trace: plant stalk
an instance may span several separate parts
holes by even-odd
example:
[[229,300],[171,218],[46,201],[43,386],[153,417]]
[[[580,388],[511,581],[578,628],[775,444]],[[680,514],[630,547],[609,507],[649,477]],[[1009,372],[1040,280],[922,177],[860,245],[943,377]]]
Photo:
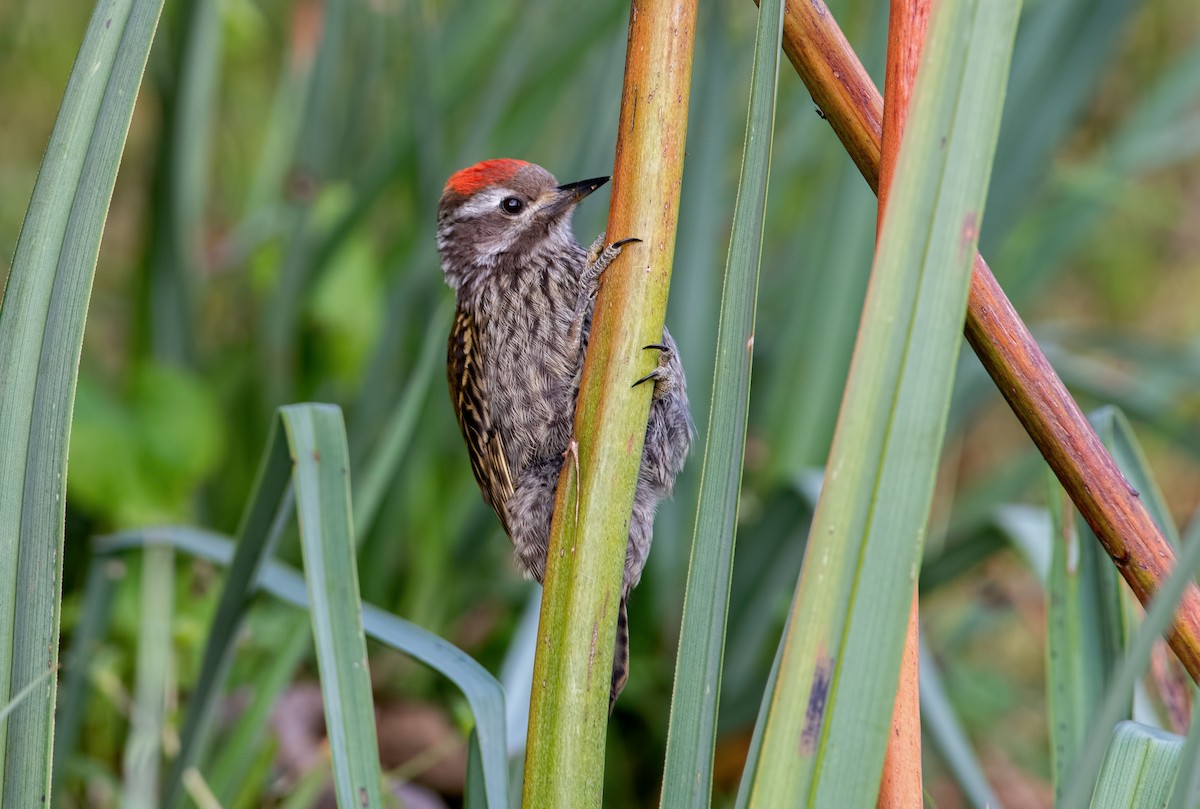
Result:
[[597,298],[574,423],[577,459],[568,456],[559,480],[545,578],[532,692],[524,787],[524,806],[601,806],[611,669],[625,548],[649,410],[651,387],[631,385],[654,368],[658,355],[643,348],[661,341],[674,250],[684,155],[697,0],[632,1],[627,56],[607,233],[608,242],[637,237],[605,272]]
[[[931,10],[931,0],[892,0],[890,5],[881,156],[881,172],[878,195],[877,236],[882,233],[883,223],[925,39]],[[914,592],[899,675],[899,679],[877,805],[881,809],[897,809],[921,805],[923,799],[919,681],[919,594]]]
[[[983,258],[976,254],[964,334],[1006,400],[1139,600],[1146,606],[1175,565],[1175,553],[1151,517],[1137,491],[1126,480],[1001,289]],[[878,191],[881,162],[883,99],[822,0],[787,6],[784,24],[783,48],[816,103],[873,190]],[[1193,679],[1200,684],[1200,588],[1189,584],[1166,639]]]

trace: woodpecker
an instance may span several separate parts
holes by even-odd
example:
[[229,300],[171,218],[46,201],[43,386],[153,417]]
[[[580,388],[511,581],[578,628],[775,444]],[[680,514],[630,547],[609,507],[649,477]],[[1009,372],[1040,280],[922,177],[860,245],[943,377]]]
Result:
[[[587,251],[576,241],[570,221],[577,204],[610,179],[603,177],[560,185],[548,170],[519,159],[487,160],[457,172],[446,182],[437,213],[437,240],[445,281],[455,292],[457,309],[448,344],[447,368],[451,398],[483,499],[492,507],[513,544],[518,565],[529,577],[543,582],[557,480],[571,451],[574,414],[597,290],[603,272],[633,238],[608,244],[603,233]],[[645,348],[658,353],[656,369],[632,385],[653,381],[653,393],[627,543],[610,692],[610,710],[627,681],[629,664],[627,601],[644,568],[651,544],[653,521],[658,502],[670,495],[694,437],[684,374],[674,339],[664,328],[660,341]]]

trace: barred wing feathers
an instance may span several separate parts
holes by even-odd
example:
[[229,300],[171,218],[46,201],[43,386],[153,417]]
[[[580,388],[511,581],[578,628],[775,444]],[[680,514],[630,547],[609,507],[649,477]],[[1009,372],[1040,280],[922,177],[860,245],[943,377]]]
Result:
[[505,504],[513,493],[514,488],[502,441],[491,420],[478,362],[479,341],[474,318],[469,314],[460,310],[456,315],[448,343],[448,367],[451,398],[461,430],[467,445],[471,466],[485,500],[497,513],[506,532],[511,536],[510,526]]

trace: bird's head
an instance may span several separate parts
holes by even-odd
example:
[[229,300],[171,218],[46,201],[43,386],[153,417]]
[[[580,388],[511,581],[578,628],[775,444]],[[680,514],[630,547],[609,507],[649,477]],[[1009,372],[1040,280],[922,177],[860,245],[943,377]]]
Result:
[[572,248],[576,243],[571,227],[571,216],[578,203],[609,179],[604,177],[560,185],[551,173],[537,165],[516,159],[496,159],[481,162],[455,173],[446,183],[438,209],[438,246],[447,283],[456,290],[462,281],[477,273],[486,273],[510,263],[517,267],[540,252]]

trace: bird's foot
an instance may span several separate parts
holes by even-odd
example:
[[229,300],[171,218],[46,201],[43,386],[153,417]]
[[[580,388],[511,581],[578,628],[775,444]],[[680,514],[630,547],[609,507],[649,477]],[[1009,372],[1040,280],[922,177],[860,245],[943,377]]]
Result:
[[654,380],[654,398],[656,399],[672,391],[677,383],[677,375],[683,372],[673,363],[674,353],[672,347],[664,343],[644,345],[643,350],[656,350],[660,352],[657,365],[654,370],[634,382],[632,387],[636,387],[648,381]]
[[606,244],[606,234],[602,232],[588,249],[584,273],[584,287],[590,294],[594,294],[599,284],[599,279],[603,273],[620,254],[624,246],[642,241],[638,238],[626,238],[610,244]]

